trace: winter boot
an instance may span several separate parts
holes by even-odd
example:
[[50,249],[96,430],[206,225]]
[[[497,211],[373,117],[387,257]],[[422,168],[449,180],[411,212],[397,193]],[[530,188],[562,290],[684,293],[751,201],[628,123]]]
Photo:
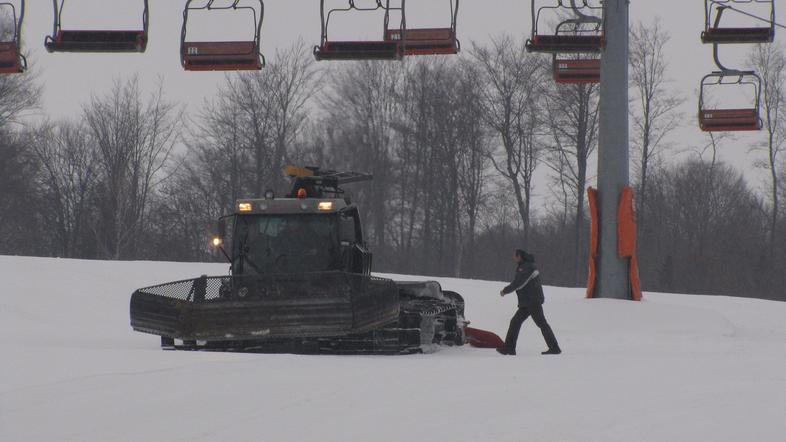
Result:
[[505,347],[501,347],[496,349],[496,351],[502,355],[511,355],[515,356],[517,351],[508,349]]
[[550,349],[541,353],[543,355],[558,355],[562,353],[561,349],[557,348],[553,349]]

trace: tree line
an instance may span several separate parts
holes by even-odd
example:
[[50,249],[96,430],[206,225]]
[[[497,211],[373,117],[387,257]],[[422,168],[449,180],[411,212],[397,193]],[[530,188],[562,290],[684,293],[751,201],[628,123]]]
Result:
[[[360,207],[377,271],[491,279],[508,279],[513,248],[523,247],[536,255],[547,284],[582,287],[586,281],[588,231],[586,188],[593,183],[598,131],[598,85],[556,85],[551,78],[551,58],[526,53],[522,41],[503,35],[484,45],[475,44],[461,58],[426,58],[399,63],[369,62],[316,65],[302,42],[278,52],[263,72],[229,74],[198,112],[186,113],[183,106],[168,100],[162,84],[152,92],[144,92],[137,77],[117,79],[113,88],[88,99],[77,117],[32,123],[28,115],[40,110],[41,92],[35,76],[0,76],[0,253],[116,260],[139,259],[190,261],[220,260],[207,241],[218,217],[232,212],[236,199],[259,196],[269,188],[282,195],[289,185],[281,170],[289,163],[373,173],[373,182],[349,187],[350,196]],[[657,21],[633,27],[631,53],[631,143],[639,225],[640,270],[645,290],[785,298],[786,262],[783,159],[786,58],[778,45],[756,47],[748,60],[762,73],[764,132],[750,152],[769,177],[766,189],[745,179],[737,169],[719,160],[719,149],[750,149],[733,137],[709,135],[704,146],[681,145],[669,137],[686,119],[679,111],[685,99],[672,90],[664,49],[669,37]],[[688,152],[680,162],[671,160],[676,152]]]

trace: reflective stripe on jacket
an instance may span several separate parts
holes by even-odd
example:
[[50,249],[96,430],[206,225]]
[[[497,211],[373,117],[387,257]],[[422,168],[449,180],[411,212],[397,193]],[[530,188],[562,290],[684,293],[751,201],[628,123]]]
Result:
[[544,304],[545,300],[541,282],[540,274],[534,264],[534,260],[530,259],[524,259],[517,267],[513,282],[503,289],[504,295],[516,291],[519,301],[519,306],[534,306]]

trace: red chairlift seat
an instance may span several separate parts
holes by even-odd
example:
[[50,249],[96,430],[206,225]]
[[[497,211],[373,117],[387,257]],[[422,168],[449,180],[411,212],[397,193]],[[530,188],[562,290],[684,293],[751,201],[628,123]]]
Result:
[[553,63],[553,76],[556,83],[561,84],[592,84],[599,83],[601,78],[601,59],[560,59],[555,56]]
[[743,44],[772,43],[774,40],[775,32],[773,28],[758,27],[754,28],[710,28],[702,33],[702,42],[708,44]]
[[[460,45],[452,28],[424,28],[420,29],[406,29],[406,40],[403,44],[403,51],[404,55],[448,55],[457,54],[460,50]],[[386,31],[385,40],[389,42],[402,42],[402,31],[397,29],[390,29]]]
[[260,70],[264,66],[259,55],[259,49],[254,42],[187,42],[186,51],[183,57],[183,65],[185,70],[192,71],[241,70]]
[[[260,51],[261,28],[264,16],[264,1],[259,0],[259,10],[250,6],[241,6],[241,0],[236,0],[228,6],[213,6],[213,0],[208,0],[201,6],[192,6],[193,0],[188,0],[184,12],[184,18],[181,35],[181,64],[186,71],[224,71],[259,70],[264,67],[265,61]],[[238,41],[192,42],[186,40],[189,13],[195,10],[203,10],[207,11],[220,10],[233,10],[250,11],[254,19],[254,38],[250,41]]]
[[23,60],[17,46],[16,42],[0,42],[0,74],[22,73],[25,70]]
[[730,131],[759,131],[762,127],[762,123],[758,109],[706,109],[699,112],[699,117],[701,130],[707,132]]
[[398,60],[402,57],[401,48],[399,42],[379,41],[326,41],[320,46],[315,48],[314,55],[317,61],[328,60]]
[[51,52],[145,52],[147,44],[147,31],[128,31],[94,30],[85,31],[81,30],[59,30],[54,38],[48,39],[45,43],[46,49]]
[[400,42],[403,48],[403,53],[408,56],[415,55],[452,55],[457,54],[460,50],[460,43],[457,37],[457,21],[459,6],[459,0],[449,0],[450,6],[450,27],[413,28],[406,28],[405,32],[400,29],[386,29],[385,36],[385,41],[394,42]]
[[9,41],[0,41],[0,74],[10,74],[21,73],[25,71],[27,67],[27,62],[20,49],[21,45],[21,31],[24,20],[25,4],[25,0],[20,0],[19,5],[19,12],[17,15],[17,8],[14,3],[8,2],[0,2],[0,8],[10,9],[11,15],[14,25],[12,39]]
[[148,41],[148,27],[149,13],[148,0],[144,0],[143,21],[143,26],[141,30],[63,30],[61,23],[62,10],[66,0],[60,0],[60,7],[57,0],[53,1],[55,14],[54,29],[52,36],[47,36],[45,42],[46,49],[50,52],[81,52],[85,53],[94,52],[126,53],[145,52]]
[[[761,78],[752,71],[718,71],[705,76],[702,80],[700,88],[699,107],[698,117],[701,130],[707,132],[734,131],[757,131],[763,128],[759,110],[760,106]],[[706,88],[713,87],[748,87],[753,89],[753,107],[733,108],[706,104]],[[732,82],[723,82],[728,78],[737,78]]]
[[604,37],[601,35],[537,35],[526,42],[526,49],[530,52],[557,53],[600,53],[604,45]]
[[[536,10],[536,0],[532,0],[532,34],[526,43],[526,51],[557,54],[582,53],[597,53],[601,52],[605,44],[603,21],[603,8],[599,6],[591,6],[587,0],[582,0],[580,6],[563,4],[563,0],[558,0],[557,5],[543,6]],[[541,21],[544,21],[543,12],[556,11],[563,17],[564,11],[571,11],[576,17],[561,21],[556,27],[553,33],[542,33],[539,28]],[[586,15],[585,12],[589,13],[598,15]]]
[[[320,0],[321,24],[322,28],[320,45],[314,48],[314,56],[317,61],[366,60],[400,60],[403,55],[401,42],[388,39],[390,11],[400,11],[402,16],[400,26],[397,31],[401,33],[406,32],[405,23],[404,1],[402,1],[401,6],[396,8],[390,6],[390,0],[385,0],[384,6],[382,0],[378,0],[376,6],[363,8],[355,5],[354,1],[350,0],[347,8],[334,8],[326,12],[325,5],[325,0]],[[361,12],[378,11],[383,9],[385,13],[384,26],[385,32],[382,40],[360,41],[350,41],[346,40],[336,41],[330,40],[328,33],[331,18],[334,13],[359,11]]]
[[[701,36],[702,42],[706,44],[742,44],[773,43],[775,35],[775,12],[773,0],[705,0],[705,30]],[[744,14],[746,13],[731,6],[738,3],[743,7],[747,4],[770,4],[769,27],[722,27],[722,18],[726,10]]]

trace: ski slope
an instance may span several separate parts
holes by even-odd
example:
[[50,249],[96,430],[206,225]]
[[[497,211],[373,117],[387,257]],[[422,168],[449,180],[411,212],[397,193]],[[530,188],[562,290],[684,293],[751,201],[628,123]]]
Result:
[[[547,288],[546,313],[566,353],[556,357],[540,356],[545,344],[531,321],[526,322],[516,357],[502,357],[492,350],[450,348],[431,355],[347,357],[170,352],[160,351],[156,337],[133,332],[129,327],[128,302],[133,289],[163,281],[226,272],[226,266],[141,262],[105,262],[11,257],[0,257],[0,441],[525,441],[786,441],[786,303],[717,297],[648,294],[644,303],[583,299],[583,290]],[[475,326],[503,334],[515,307],[514,297],[499,298],[500,283],[440,278],[443,287],[463,293],[467,301],[467,316]]]

